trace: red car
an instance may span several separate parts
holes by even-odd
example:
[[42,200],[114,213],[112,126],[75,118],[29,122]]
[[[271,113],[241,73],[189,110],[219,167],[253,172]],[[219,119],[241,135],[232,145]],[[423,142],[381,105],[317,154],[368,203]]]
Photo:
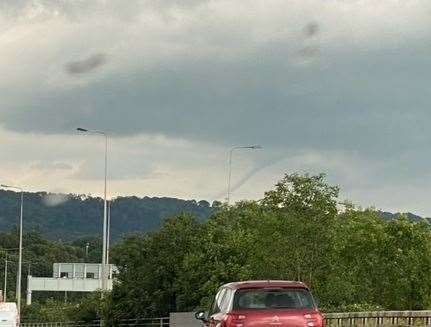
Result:
[[210,313],[200,312],[195,313],[196,318],[202,321],[206,327],[324,327],[324,320],[316,305],[308,287],[304,284],[300,282],[284,281],[252,281],[231,283],[224,285],[219,289],[209,312]]

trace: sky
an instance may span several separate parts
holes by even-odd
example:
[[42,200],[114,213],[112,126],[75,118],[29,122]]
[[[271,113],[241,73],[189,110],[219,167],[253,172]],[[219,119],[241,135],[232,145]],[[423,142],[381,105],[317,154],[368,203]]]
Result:
[[431,120],[430,74],[431,70],[431,2],[426,0],[129,0],[5,0],[0,2],[0,178],[2,182],[23,186],[28,190],[101,195],[103,191],[103,137],[76,133],[77,126],[109,132],[109,195],[168,196],[189,199],[224,200],[226,196],[227,172],[227,153],[232,146],[260,144],[262,150],[235,150],[232,162],[232,200],[258,199],[287,173],[326,173],[329,183],[340,185],[342,198],[364,207],[372,206],[389,211],[410,211],[431,217],[431,132],[429,128]]

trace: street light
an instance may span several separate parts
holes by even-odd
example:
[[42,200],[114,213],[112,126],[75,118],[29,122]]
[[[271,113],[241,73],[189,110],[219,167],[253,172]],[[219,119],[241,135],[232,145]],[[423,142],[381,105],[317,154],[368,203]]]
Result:
[[90,130],[82,128],[77,128],[77,131],[85,133],[92,134],[102,135],[105,139],[105,158],[104,165],[105,163],[104,176],[104,205],[103,228],[103,238],[102,259],[102,291],[106,291],[106,266],[105,268],[107,257],[107,177],[108,155],[108,135],[106,132],[94,130]]
[[262,146],[258,145],[252,145],[248,146],[235,146],[230,149],[228,153],[228,177],[227,196],[227,204],[231,203],[230,202],[230,196],[231,190],[230,192],[231,185],[232,165],[232,155],[235,150],[242,149],[249,149],[253,150],[262,149]]
[[[108,210],[107,229],[107,233],[106,252],[106,264],[109,266],[110,240],[110,234],[111,216],[111,210],[112,198],[108,203]],[[110,272],[107,273],[110,274]]]
[[88,252],[90,244],[90,243],[87,242],[86,244],[85,251],[86,262],[89,262],[87,261],[88,259]]
[[18,270],[17,274],[16,295],[18,311],[20,314],[21,304],[21,285],[22,257],[22,251],[23,217],[23,196],[24,192],[22,188],[14,186],[2,184],[0,186],[3,188],[15,189],[20,191],[21,195],[20,200],[20,213],[19,234],[19,249]]
[[4,287],[3,292],[4,290],[3,301],[6,302],[7,302],[7,284],[8,272],[8,268],[7,251],[6,253],[5,258],[5,262],[4,279]]

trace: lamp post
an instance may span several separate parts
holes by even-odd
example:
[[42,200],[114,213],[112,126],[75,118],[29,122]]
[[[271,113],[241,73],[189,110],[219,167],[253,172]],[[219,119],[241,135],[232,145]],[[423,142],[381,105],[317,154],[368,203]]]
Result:
[[111,210],[112,198],[109,202],[108,200],[108,211],[107,228],[107,232],[106,251],[106,264],[109,268],[109,262],[110,244],[110,235],[111,217]]
[[92,134],[102,135],[105,139],[105,145],[104,168],[104,204],[103,227],[103,232],[102,265],[102,291],[106,291],[106,271],[107,247],[107,183],[108,149],[108,135],[106,132],[94,130],[90,130],[82,128],[77,128],[77,131],[85,133]]
[[87,242],[85,248],[86,261],[86,263],[88,259],[88,255],[89,247],[90,243]]
[[20,201],[20,211],[19,234],[19,251],[18,268],[17,275],[16,292],[16,296],[18,311],[18,313],[20,313],[21,305],[21,281],[22,275],[21,277],[22,265],[22,251],[23,217],[23,195],[24,193],[22,188],[15,186],[1,184],[0,186],[4,188],[15,189],[21,192]]
[[5,258],[5,263],[4,280],[4,290],[3,301],[6,302],[7,302],[7,286],[8,270],[8,266],[7,253],[6,251]]
[[235,150],[244,149],[248,149],[253,150],[260,149],[263,147],[259,145],[250,145],[248,146],[235,146],[230,149],[228,153],[228,179],[227,192],[227,196],[226,200],[228,205],[230,202],[230,196],[231,190],[230,192],[231,186],[232,164],[232,157],[233,153]]

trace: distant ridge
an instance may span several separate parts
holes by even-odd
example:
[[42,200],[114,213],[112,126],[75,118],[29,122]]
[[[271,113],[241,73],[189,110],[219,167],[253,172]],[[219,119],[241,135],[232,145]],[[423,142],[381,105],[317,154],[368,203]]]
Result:
[[[52,240],[72,241],[82,238],[100,236],[102,228],[103,202],[101,198],[86,195],[60,194],[41,192],[32,193],[28,192],[25,196],[24,210],[24,227],[25,231],[36,230],[46,237]],[[111,236],[114,241],[125,235],[136,232],[149,232],[158,230],[165,219],[180,213],[191,213],[203,221],[209,218],[215,211],[219,203],[211,204],[204,200],[199,201],[165,197],[144,197],[128,196],[116,198],[112,206]],[[19,207],[18,194],[10,191],[0,190],[0,232],[9,231],[17,225]],[[402,213],[379,212],[384,220],[398,219]],[[412,221],[419,221],[424,220],[431,224],[431,219],[422,217],[409,212],[404,214]]]
[[431,223],[431,218],[427,218],[419,216],[409,212],[405,213],[392,213],[388,212],[380,211],[381,216],[386,220],[391,220],[399,218],[401,215],[405,215],[406,217],[412,221],[418,222],[423,220],[429,223]]
[[[97,236],[101,234],[102,227],[103,203],[101,198],[82,195],[69,195],[39,192],[35,193],[25,193],[24,214],[24,230],[38,230],[46,237],[53,240],[60,240],[69,241],[88,236]],[[185,200],[167,197],[157,198],[129,196],[117,198],[112,205],[111,221],[111,231],[112,239],[116,240],[123,235],[135,232],[145,232],[157,230],[165,219],[180,213],[190,213],[202,220],[206,219],[216,210],[206,201]],[[17,193],[9,191],[0,190],[0,231],[10,231],[17,223],[18,207],[19,203]]]

